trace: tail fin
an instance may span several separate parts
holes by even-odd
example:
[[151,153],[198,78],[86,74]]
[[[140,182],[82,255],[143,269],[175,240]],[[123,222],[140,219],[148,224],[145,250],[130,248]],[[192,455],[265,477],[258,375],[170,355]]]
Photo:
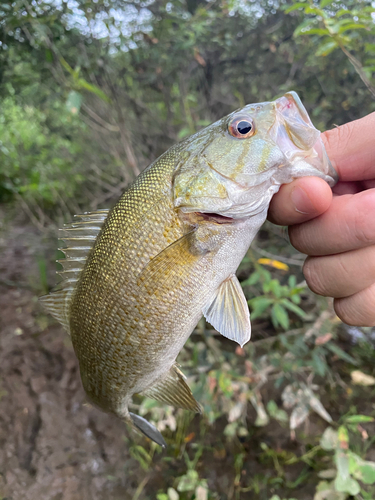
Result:
[[166,443],[161,433],[157,430],[155,426],[148,422],[147,420],[140,416],[129,412],[131,420],[135,427],[139,430],[146,436],[153,441],[164,448],[166,447]]

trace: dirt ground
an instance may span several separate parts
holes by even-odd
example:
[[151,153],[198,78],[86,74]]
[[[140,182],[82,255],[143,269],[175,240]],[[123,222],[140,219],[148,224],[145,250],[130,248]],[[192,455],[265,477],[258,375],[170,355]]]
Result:
[[[130,474],[134,462],[130,457],[124,438],[127,434],[127,428],[119,420],[88,405],[79,379],[78,364],[67,334],[53,321],[46,318],[37,300],[41,280],[38,262],[43,262],[46,250],[56,243],[56,239],[43,237],[32,225],[16,221],[17,227],[9,226],[4,213],[0,213],[3,224],[0,234],[0,498],[10,500],[78,500],[125,499],[132,498],[139,481]],[[47,279],[55,280],[52,269]]]

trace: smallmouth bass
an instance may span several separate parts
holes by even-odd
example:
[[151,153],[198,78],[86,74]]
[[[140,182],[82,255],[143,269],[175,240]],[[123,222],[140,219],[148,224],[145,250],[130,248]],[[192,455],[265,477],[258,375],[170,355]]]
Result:
[[208,322],[224,336],[243,345],[249,341],[251,333],[250,317],[247,302],[235,273],[257,232],[266,218],[270,200],[283,184],[303,176],[319,176],[334,186],[337,176],[330,163],[321,140],[296,92],[289,92],[275,101],[249,105],[232,113],[172,147],[140,174],[111,210],[102,210],[78,216],[76,221],[64,227],[61,238],[65,243],[61,275],[63,279],[57,290],[41,298],[45,307],[70,333],[74,349],[79,361],[82,383],[89,398],[94,404],[136,427],[157,443],[164,446],[164,439],[157,429],[143,418],[128,411],[133,394],[141,394],[174,406],[199,412],[200,408],[176,364],[176,357],[203,314]]

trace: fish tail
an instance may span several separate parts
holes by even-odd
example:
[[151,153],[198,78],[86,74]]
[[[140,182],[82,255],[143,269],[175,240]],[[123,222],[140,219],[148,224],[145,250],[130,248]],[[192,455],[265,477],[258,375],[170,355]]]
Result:
[[166,447],[166,443],[161,433],[157,430],[155,426],[142,417],[133,413],[129,412],[130,418],[125,419],[140,431],[147,437],[156,443],[164,448]]

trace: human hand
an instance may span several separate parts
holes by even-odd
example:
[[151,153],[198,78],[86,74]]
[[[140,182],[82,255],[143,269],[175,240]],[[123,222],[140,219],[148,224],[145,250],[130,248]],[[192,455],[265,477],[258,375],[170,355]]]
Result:
[[308,255],[303,270],[308,285],[316,294],[333,297],[336,314],[347,324],[359,326],[375,326],[375,113],[321,134],[328,155],[339,176],[339,181],[332,191],[322,178],[304,177],[282,186],[279,193],[273,197],[269,210],[268,218],[276,224],[289,225],[289,233],[292,244],[300,251]]

